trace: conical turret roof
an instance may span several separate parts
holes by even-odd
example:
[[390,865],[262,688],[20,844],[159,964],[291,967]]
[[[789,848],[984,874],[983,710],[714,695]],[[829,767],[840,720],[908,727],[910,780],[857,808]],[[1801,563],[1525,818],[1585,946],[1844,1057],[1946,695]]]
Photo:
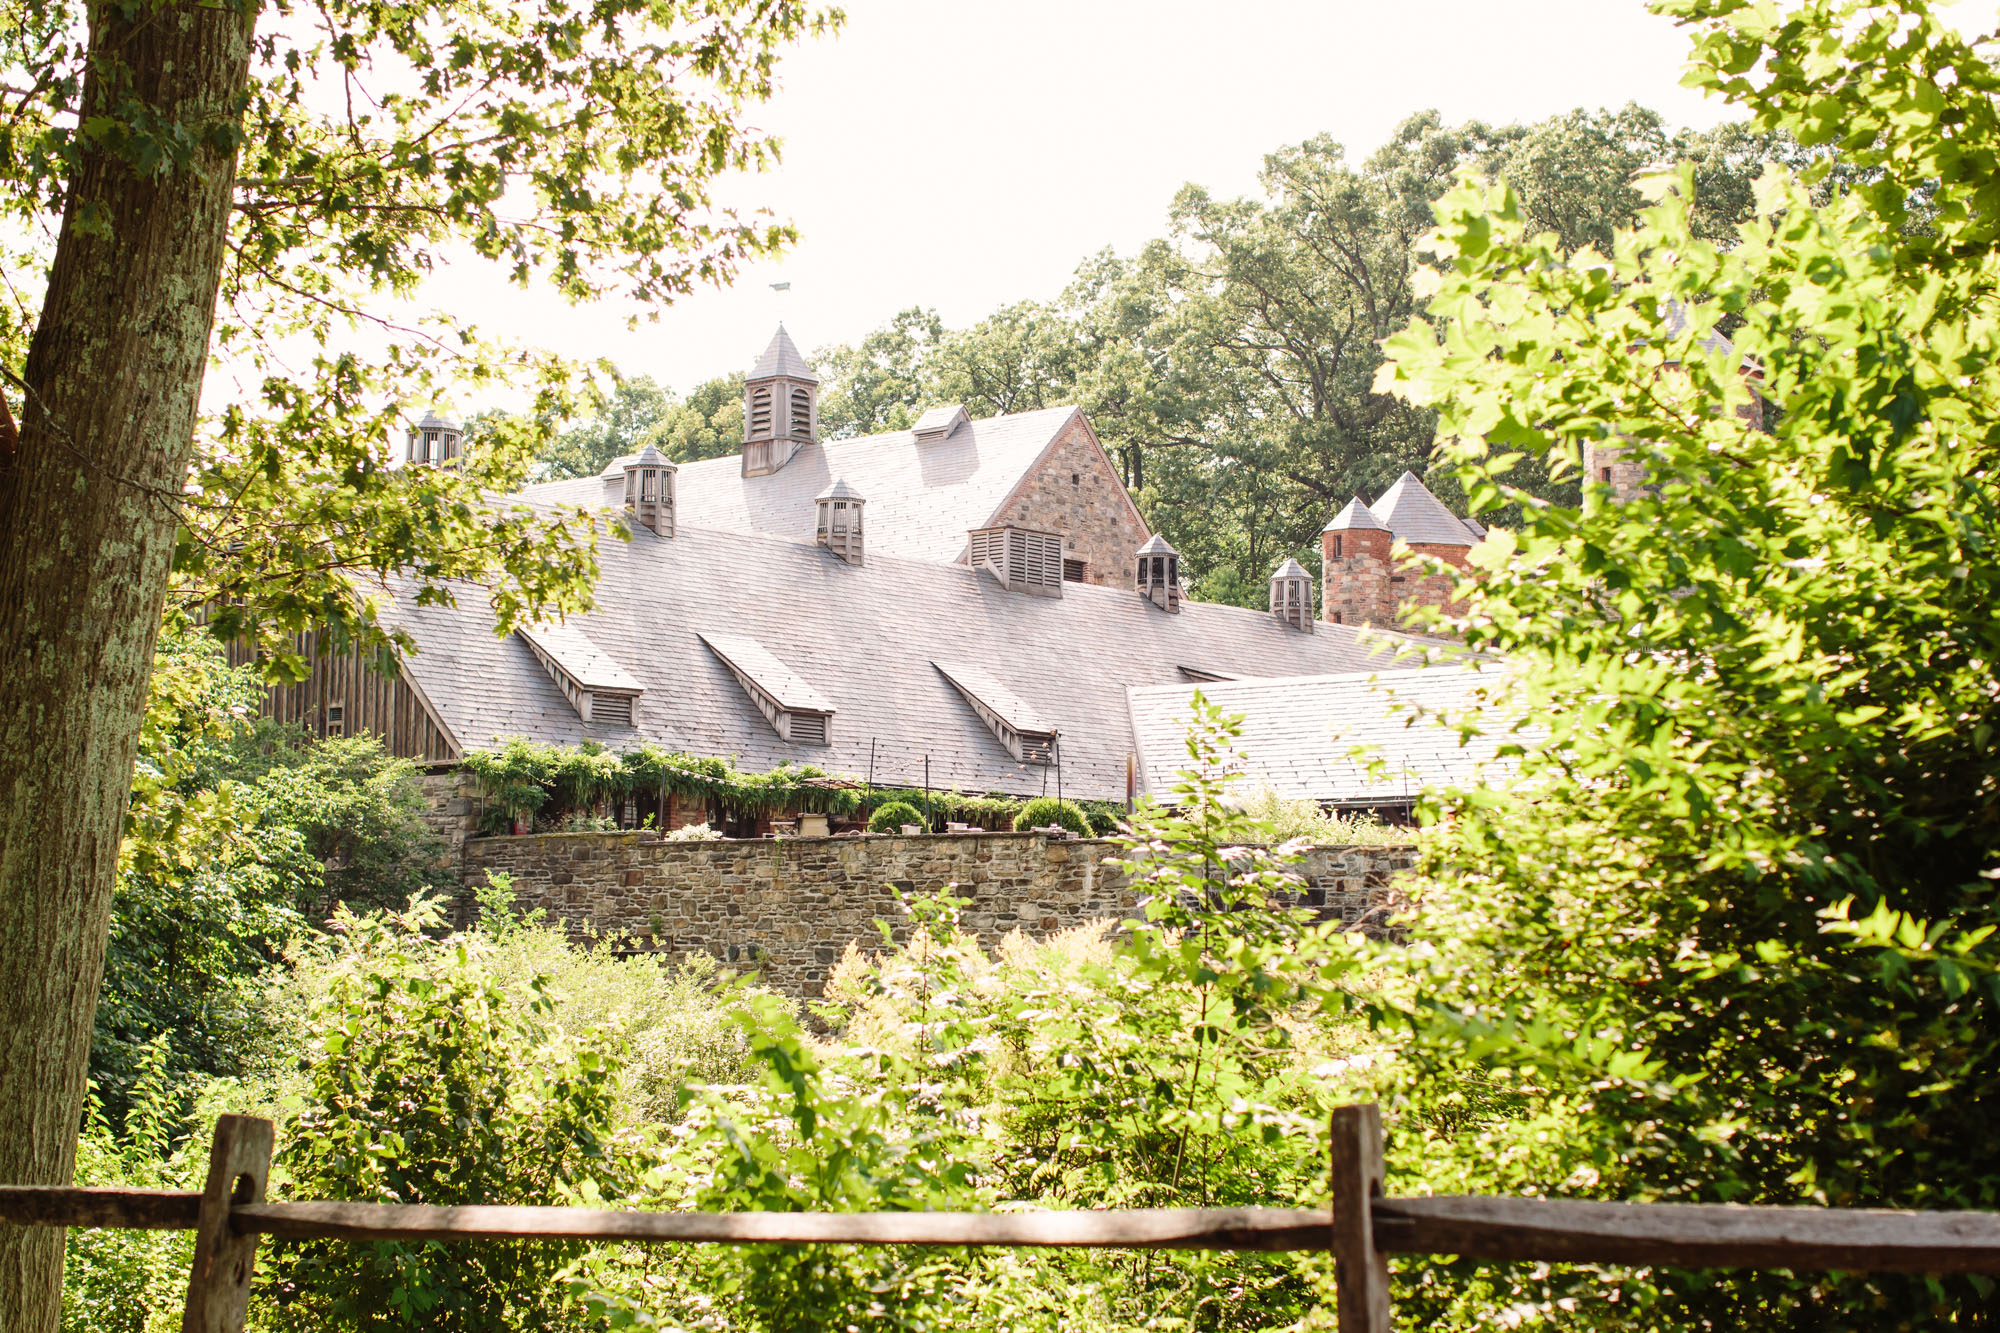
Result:
[[1271,574],[1271,581],[1294,579],[1309,579],[1311,575],[1293,558],[1288,558]]
[[816,497],[816,501],[848,500],[862,503],[863,497],[843,479],[836,478]]
[[647,444],[640,453],[624,465],[626,469],[647,468],[663,468],[669,470],[677,470],[677,465],[663,455],[651,444]]
[[1406,471],[1370,509],[1396,537],[1405,543],[1471,547],[1476,540],[1465,524],[1439,501],[1412,472]]
[[772,340],[747,378],[752,381],[770,378],[785,377],[817,384],[817,379],[806,361],[781,323]]
[[1327,532],[1354,530],[1386,530],[1386,526],[1376,515],[1357,495],[1322,529]]

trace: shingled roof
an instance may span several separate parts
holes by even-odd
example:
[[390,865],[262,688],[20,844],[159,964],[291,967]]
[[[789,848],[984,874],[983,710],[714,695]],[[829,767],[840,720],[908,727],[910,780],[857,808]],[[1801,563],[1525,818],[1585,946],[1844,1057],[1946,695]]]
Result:
[[[1471,785],[1494,759],[1500,736],[1482,736],[1462,745],[1458,733],[1412,711],[1461,710],[1475,702],[1475,690],[1498,679],[1490,664],[1485,671],[1454,665],[1420,669],[1134,687],[1127,691],[1144,792],[1169,802],[1180,771],[1189,765],[1184,739],[1195,693],[1244,721],[1238,744],[1244,758],[1243,778],[1233,789],[1243,796],[1267,786],[1284,798],[1358,807],[1406,805],[1428,785]],[[1350,755],[1357,746],[1365,746],[1386,765],[1383,773],[1371,773],[1368,759]]]
[[1465,523],[1442,504],[1412,472],[1405,471],[1391,487],[1368,508],[1400,541],[1413,545],[1473,546],[1477,540]]
[[[738,455],[681,464],[676,477],[678,521],[690,525],[811,542],[816,523],[815,498],[838,477],[868,499],[869,556],[892,555],[938,562],[954,562],[963,555],[970,530],[988,526],[1080,412],[1072,405],[969,422],[945,438],[919,443],[912,431],[891,432],[829,443],[803,444],[781,470],[745,478]],[[522,497],[536,503],[595,507],[603,503],[604,483],[596,477],[529,485]],[[619,459],[603,474],[622,476],[625,459]]]
[[814,383],[819,383],[806,360],[800,353],[781,323],[770,344],[748,375],[747,379],[756,380],[782,376]]
[[[1330,624],[1300,635],[1265,612],[1185,601],[1178,616],[1162,616],[1131,589],[1069,584],[1058,599],[1014,595],[970,567],[876,555],[857,567],[799,539],[683,527],[669,540],[641,528],[629,542],[604,541],[595,610],[570,621],[646,690],[636,727],[582,721],[518,634],[499,638],[483,589],[462,587],[455,607],[417,605],[413,596],[398,597],[388,619],[411,633],[420,649],[404,666],[461,745],[481,749],[514,734],[553,744],[595,739],[620,749],[648,740],[670,749],[727,757],[758,772],[788,761],[865,774],[872,751],[878,783],[920,783],[928,756],[932,782],[942,788],[1034,794],[1057,789],[1055,770],[1015,759],[933,661],[974,663],[1009,695],[1005,704],[1060,732],[1064,792],[1089,798],[1122,799],[1127,755],[1139,752],[1126,687],[1182,682],[1181,665],[1240,676],[1309,676],[1393,668],[1393,647],[1417,641]],[[721,628],[761,645],[839,716],[826,746],[795,745],[780,737],[700,634]],[[728,571],[746,571],[762,591],[748,598]]]

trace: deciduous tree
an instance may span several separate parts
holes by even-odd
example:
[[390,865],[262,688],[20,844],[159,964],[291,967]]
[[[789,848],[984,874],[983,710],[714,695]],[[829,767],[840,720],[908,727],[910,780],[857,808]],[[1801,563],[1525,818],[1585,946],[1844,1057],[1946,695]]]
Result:
[[[25,303],[0,319],[0,351],[20,422],[0,448],[0,937],[0,1181],[63,1181],[70,1169],[125,802],[170,565],[182,573],[186,601],[222,605],[217,628],[280,646],[309,622],[327,623],[333,640],[386,643],[363,585],[391,568],[409,568],[432,599],[468,576],[494,579],[502,622],[577,602],[591,561],[588,527],[484,499],[519,482],[545,424],[566,415],[573,379],[559,359],[491,345],[447,315],[397,322],[387,314],[445,257],[483,257],[516,281],[547,281],[572,298],[660,303],[787,239],[784,227],[713,208],[706,185],[719,171],[768,161],[774,147],[742,124],[740,107],[766,93],[779,47],[822,20],[804,3],[561,3],[196,0],[23,0],[0,36],[10,93],[0,111],[0,161],[9,176],[7,279]],[[458,472],[393,468],[386,440],[446,381],[524,386],[536,409]],[[0,1327],[36,1333],[55,1327],[61,1234],[0,1232]],[[213,353],[257,386],[197,433],[203,371]]]

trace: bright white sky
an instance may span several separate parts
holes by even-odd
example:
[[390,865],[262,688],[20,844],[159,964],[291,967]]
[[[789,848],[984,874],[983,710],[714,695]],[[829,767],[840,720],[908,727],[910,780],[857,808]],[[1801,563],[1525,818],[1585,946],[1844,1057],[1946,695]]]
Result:
[[[1171,195],[1188,180],[1228,195],[1252,191],[1263,153],[1324,130],[1364,158],[1405,115],[1434,106],[1449,120],[1528,121],[1573,108],[1643,103],[1680,125],[1710,126],[1730,110],[1678,85],[1688,40],[1637,0],[1199,0],[843,0],[849,20],[838,36],[796,48],[780,65],[781,93],[752,117],[786,141],[782,167],[728,186],[731,202],[766,205],[797,224],[802,240],[783,261],[747,270],[731,290],[700,292],[632,332],[624,310],[571,306],[545,293],[521,293],[475,262],[437,275],[430,294],[495,334],[612,361],[679,389],[753,362],[781,316],[804,349],[855,339],[910,304],[935,306],[951,326],[973,322],[1007,301],[1054,296],[1084,257],[1108,245],[1127,252],[1162,230]],[[1957,10],[1962,25],[1991,1]]]

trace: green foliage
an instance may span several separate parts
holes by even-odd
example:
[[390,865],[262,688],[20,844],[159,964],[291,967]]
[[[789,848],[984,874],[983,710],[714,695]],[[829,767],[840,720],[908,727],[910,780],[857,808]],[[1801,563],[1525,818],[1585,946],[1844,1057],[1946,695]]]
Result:
[[215,643],[193,630],[169,629],[157,652],[149,716],[141,740],[93,1040],[91,1075],[116,1122],[155,1040],[164,1036],[174,1076],[241,1072],[244,1060],[266,1039],[259,996],[284,945],[341,900],[362,904],[400,902],[416,891],[452,884],[441,843],[424,822],[424,803],[413,764],[387,755],[373,737],[314,742],[295,729],[248,721],[260,690],[254,669],[228,667]]
[[[930,405],[963,401],[975,417],[1075,402],[1084,407],[1149,519],[1171,531],[1201,598],[1262,608],[1272,567],[1289,555],[1315,565],[1320,527],[1355,493],[1380,494],[1402,471],[1430,469],[1435,419],[1431,407],[1373,391],[1381,341],[1423,308],[1416,241],[1433,223],[1431,207],[1464,168],[1511,180],[1531,217],[1573,242],[1607,241],[1614,227],[1631,223],[1641,202],[1632,174],[1659,160],[1695,163],[1699,185],[1693,224],[1705,239],[1719,237],[1750,212],[1751,184],[1766,160],[1807,163],[1828,153],[1802,147],[1782,131],[1727,125],[1702,133],[1670,130],[1656,113],[1630,106],[1618,111],[1573,111],[1529,126],[1448,125],[1433,111],[1409,117],[1379,149],[1358,162],[1324,134],[1267,155],[1257,196],[1230,200],[1190,184],[1175,197],[1164,235],[1129,255],[1092,255],[1055,300],[1018,302],[965,329],[945,329],[933,311],[910,308],[856,344],[816,353],[824,383],[822,421],[840,435],[901,427]],[[1529,496],[1576,502],[1574,474],[1556,475],[1526,459],[1514,480]],[[1448,469],[1429,478],[1448,504],[1462,501]]]
[[537,480],[597,477],[617,458],[639,452],[673,407],[672,394],[644,375],[628,377],[614,373],[609,395],[599,395],[593,414],[556,438],[538,457],[535,471]]
[[[1472,721],[1520,731],[1521,777],[1512,790],[1445,793],[1434,802],[1407,1024],[1412,1122],[1396,1164],[1444,1187],[1713,1201],[1990,1210],[2000,1205],[2000,1158],[1989,1125],[2000,1087],[2000,955],[1993,879],[2000,874],[2000,633],[1995,421],[2000,419],[2000,185],[1999,74],[1918,0],[1867,7],[1811,0],[1779,10],[1714,0],[1662,0],[1698,32],[1692,78],[1750,106],[1759,130],[1837,152],[1867,176],[1857,184],[1770,170],[1756,186],[1755,211],[1724,247],[1703,235],[1691,167],[1646,182],[1654,206],[1603,253],[1569,252],[1559,235],[1535,231],[1514,193],[1467,183],[1442,202],[1428,319],[1393,339],[1380,387],[1438,411],[1445,454],[1478,509],[1522,499],[1515,477],[1531,461],[1573,478],[1585,443],[1627,448],[1654,485],[1624,505],[1587,483],[1581,505],[1521,505],[1519,526],[1483,547],[1455,630],[1518,666],[1515,711]],[[1602,1327],[1891,1329],[1982,1320],[1994,1297],[1985,1278],[1490,1269],[1478,1289],[1417,1263],[1403,1291],[1413,1318],[1470,1327],[1529,1317],[1554,1325],[1572,1299]],[[1770,429],[1752,427],[1742,357],[1760,369]],[[1461,1090],[1473,1070],[1499,1094],[1468,1121]],[[1727,318],[1734,352],[1701,342]]]
[[[166,1333],[178,1326],[193,1249],[193,1233],[79,1228],[68,1233],[62,1319],[63,1333]],[[115,1134],[101,1102],[92,1096],[78,1141],[74,1180],[78,1186],[129,1189],[199,1189],[205,1166],[205,1145],[189,1148],[176,1142],[185,1108],[179,1080],[170,1072],[166,1039],[162,1035],[140,1050],[121,1133]]]
[[1094,831],[1084,811],[1074,804],[1044,796],[1028,802],[1015,817],[1013,826],[1016,831],[1059,826],[1081,837],[1090,837]]
[[867,826],[871,833],[899,833],[904,825],[925,825],[925,817],[917,806],[902,801],[892,801],[878,807],[870,817]]
[[[421,900],[406,914],[338,919],[342,940],[328,966],[328,985],[308,1013],[300,1112],[289,1126],[278,1164],[291,1197],[441,1205],[505,1201],[526,1204],[593,1203],[624,1198],[638,1185],[647,1154],[618,1116],[619,1063],[603,1043],[559,1033],[547,979],[534,974],[510,992],[493,972],[487,942],[477,937],[432,938],[442,917]],[[274,1328],[338,1327],[485,1330],[567,1327],[571,1322],[557,1275],[582,1249],[574,1243],[275,1242],[259,1276]]]
[[1416,841],[1417,829],[1387,825],[1370,813],[1352,814],[1324,811],[1313,801],[1284,799],[1275,790],[1264,786],[1242,801],[1245,814],[1267,829],[1274,841],[1302,840],[1316,846],[1373,846],[1406,845]]

